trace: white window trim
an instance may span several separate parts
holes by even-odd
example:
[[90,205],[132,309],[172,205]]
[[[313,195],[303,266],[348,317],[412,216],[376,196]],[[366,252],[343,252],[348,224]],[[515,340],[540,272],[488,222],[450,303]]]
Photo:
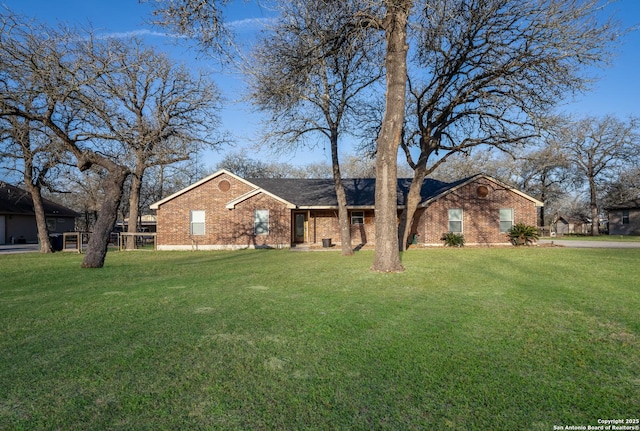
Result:
[[[352,225],[361,225],[365,224],[365,215],[364,211],[352,211],[351,214],[350,221]],[[360,221],[354,221],[354,219],[358,220],[362,220]],[[361,214],[361,217],[360,215],[356,216],[356,214]]]
[[[206,233],[206,210],[190,210],[190,235],[199,236],[204,236]],[[199,226],[202,225],[202,233],[194,233],[194,226]],[[202,217],[193,217],[197,215]]]
[[[510,222],[510,229],[514,226],[515,212],[513,208],[500,208],[499,213],[499,227],[500,233],[508,233],[508,229],[503,231],[502,227],[502,223],[505,222]],[[503,210],[510,210],[511,214],[510,220],[509,220],[504,219],[503,221],[502,214]]]
[[[269,235],[270,231],[270,211],[267,209],[255,209],[254,212],[254,235]],[[266,221],[259,217],[259,213],[266,214]],[[265,222],[266,224],[266,229],[265,226]]]
[[[464,210],[461,208],[450,208],[448,211],[448,225],[447,227],[449,232],[456,233],[463,233],[464,231]],[[459,231],[455,231],[451,230],[451,222],[460,222],[460,229]],[[451,218],[451,211],[460,211],[460,218],[459,220]]]

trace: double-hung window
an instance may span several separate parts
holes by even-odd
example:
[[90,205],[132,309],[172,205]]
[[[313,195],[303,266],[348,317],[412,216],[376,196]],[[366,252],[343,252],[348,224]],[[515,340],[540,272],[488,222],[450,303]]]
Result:
[[622,213],[622,224],[629,224],[630,221],[629,216],[629,210],[623,210]]
[[449,232],[456,233],[463,233],[463,210],[459,208],[457,209],[448,209],[448,224]]
[[364,224],[364,211],[352,211],[351,214],[351,224],[354,225],[359,225]]
[[513,216],[514,212],[512,208],[500,208],[500,233],[507,233],[513,226]]
[[269,235],[269,210],[254,210],[254,235]]
[[190,223],[190,235],[205,235],[205,210],[192,210],[190,217],[191,218]]

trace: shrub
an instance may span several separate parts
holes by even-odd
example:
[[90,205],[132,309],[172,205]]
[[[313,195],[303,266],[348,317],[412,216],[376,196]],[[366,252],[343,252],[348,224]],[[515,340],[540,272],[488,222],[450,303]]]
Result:
[[462,234],[452,232],[448,232],[443,234],[441,240],[445,241],[445,246],[456,247],[463,247],[465,243],[464,235]]
[[508,232],[507,235],[511,243],[516,246],[521,245],[529,245],[535,241],[537,241],[539,237],[539,231],[537,227],[526,225],[522,223],[515,224]]

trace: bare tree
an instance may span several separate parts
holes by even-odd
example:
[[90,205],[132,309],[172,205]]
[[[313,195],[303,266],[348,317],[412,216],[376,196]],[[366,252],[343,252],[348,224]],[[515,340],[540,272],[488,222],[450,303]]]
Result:
[[151,21],[154,25],[167,28],[174,32],[196,40],[200,48],[205,52],[216,55],[226,56],[233,47],[233,35],[224,20],[225,6],[232,0],[138,0],[142,3],[150,3],[153,8],[153,17]]
[[557,202],[564,196],[570,183],[570,166],[566,152],[557,141],[548,138],[543,140],[540,146],[536,147],[524,154],[519,156],[516,162],[519,166],[517,180],[514,184],[521,190],[535,197],[546,205],[540,208],[538,225],[543,227],[547,224],[546,215],[546,209],[549,204]]
[[232,152],[226,154],[220,162],[216,166],[217,169],[225,169],[243,178],[259,178],[263,177],[268,178],[280,178],[283,176],[280,168],[276,167],[269,163],[259,160],[252,159],[242,152]]
[[612,116],[607,116],[602,118],[588,117],[577,120],[566,119],[559,125],[558,138],[561,144],[567,149],[569,159],[582,181],[587,184],[589,197],[590,215],[592,226],[591,235],[599,235],[599,216],[598,193],[604,184],[619,175],[621,167],[626,166],[633,160],[637,163],[640,146],[640,136],[638,132],[639,121],[636,117],[624,121]]
[[[102,174],[102,199],[82,267],[98,268],[103,266],[111,231],[114,227],[123,194],[124,182],[131,173],[130,162],[138,158],[143,166],[184,158],[180,153],[185,143],[181,138],[206,140],[197,133],[209,127],[203,127],[206,109],[217,103],[216,93],[208,89],[204,81],[190,81],[184,70],[163,67],[162,59],[141,59],[150,52],[130,50],[114,39],[95,39],[91,32],[65,28],[54,29],[8,13],[2,16],[2,28],[0,32],[0,59],[3,81],[8,91],[0,102],[0,117],[17,118],[41,124],[57,137],[67,152],[72,153],[81,172],[96,167]],[[160,77],[165,71],[164,81],[144,81],[144,71],[150,72],[156,66]],[[18,83],[24,75],[38,84],[30,89],[22,88]],[[36,102],[27,109],[20,101],[30,96]],[[187,132],[186,118],[195,129]],[[135,154],[136,145],[141,153]]]
[[195,76],[188,71],[185,66],[176,64],[165,55],[143,45],[140,39],[113,39],[89,52],[92,61],[99,62],[106,57],[110,59],[111,72],[101,76],[96,83],[88,88],[95,98],[94,113],[96,135],[106,140],[118,142],[123,148],[121,162],[129,167],[132,172],[128,207],[128,232],[136,232],[140,209],[140,196],[146,169],[158,165],[167,165],[188,159],[202,147],[214,148],[221,142],[216,137],[220,96],[214,84],[202,75]]
[[303,144],[310,136],[324,135],[330,144],[333,176],[337,200],[342,255],[352,255],[351,228],[339,159],[339,137],[355,124],[363,123],[367,105],[363,99],[365,92],[371,97],[369,89],[381,76],[376,47],[366,43],[361,32],[353,30],[353,18],[360,9],[358,3],[353,1],[299,0],[283,2],[279,19],[262,37],[254,53],[254,62],[246,68],[251,80],[250,99],[263,111],[271,114],[265,121],[268,127],[267,140],[280,149]]
[[606,184],[600,195],[600,201],[603,208],[609,207],[613,205],[640,198],[640,167],[631,165],[624,169],[614,178]]
[[[75,158],[79,169],[84,172],[96,164],[110,173],[105,178],[105,196],[99,217],[82,263],[83,267],[103,267],[110,233],[115,223],[115,218],[122,194],[122,186],[129,172],[127,168],[118,164],[88,145],[92,137],[83,120],[92,115],[91,98],[82,91],[96,81],[97,77],[108,71],[109,58],[98,64],[86,61],[81,53],[93,43],[93,39],[80,37],[78,32],[68,28],[54,29],[7,12],[0,17],[0,67],[3,85],[6,92],[0,103],[0,118],[19,118],[26,122],[40,124],[50,131]],[[26,88],[19,84],[26,78],[35,84]],[[23,105],[22,100],[34,100],[33,104]]]
[[441,181],[453,182],[465,177],[468,177],[480,173],[484,173],[508,183],[512,181],[512,175],[514,170],[512,157],[491,150],[483,151],[477,149],[469,151],[453,154],[448,158],[446,163],[439,164],[437,168],[433,170],[430,176]]
[[[41,253],[50,253],[54,251],[49,240],[49,230],[47,225],[42,193],[43,189],[54,190],[52,177],[64,154],[54,137],[49,136],[33,126],[30,121],[17,117],[0,118],[0,158],[5,164],[4,168],[16,170],[21,174],[24,184],[32,199]],[[6,163],[12,164],[8,167]]]
[[293,166],[289,163],[277,162],[267,162],[253,159],[240,152],[233,152],[228,154],[216,165],[217,169],[225,169],[243,178],[324,178],[331,177],[331,167],[323,163],[313,163],[305,165]]
[[[488,143],[508,144],[521,138],[520,122],[511,123],[523,116],[525,126],[550,95],[560,98],[566,90],[580,89],[583,82],[579,73],[584,64],[591,64],[603,59],[615,35],[608,24],[598,25],[595,21],[598,0],[579,2],[572,0],[544,0],[525,2],[510,0],[454,0],[437,2],[404,0],[362,0],[352,19],[353,28],[365,32],[381,32],[384,36],[384,67],[386,78],[384,114],[376,143],[376,247],[372,271],[395,272],[404,270],[400,260],[397,221],[397,154],[403,139],[408,68],[407,56],[411,44],[416,55],[417,69],[423,71],[412,82],[412,91],[424,101],[417,113],[424,127],[419,127],[420,136],[417,141],[427,152],[414,163],[419,167],[435,150],[431,146],[449,145],[453,150],[465,145]],[[227,2],[206,2],[206,8],[198,10],[199,1],[185,0],[180,3],[183,9],[164,7],[165,16],[172,16],[172,21],[185,24],[189,31],[196,32],[211,20],[214,37],[219,22],[218,7]],[[535,103],[518,104],[508,96],[520,90]],[[482,121],[458,121],[461,108]],[[523,81],[496,79],[519,71]],[[544,70],[554,64],[542,61],[546,55],[554,55],[556,71]],[[526,92],[543,92],[546,96],[538,99]],[[487,50],[485,56],[474,50],[479,47]],[[480,127],[482,134],[467,135]],[[560,85],[554,84],[553,79],[560,79]],[[496,121],[503,117],[508,119],[504,122]],[[437,67],[445,73],[439,76]],[[420,168],[418,180],[424,170]]]
[[[386,42],[385,47],[384,69],[386,73],[385,112],[377,141],[376,194],[376,248],[372,270],[386,272],[403,271],[403,267],[399,256],[397,226],[397,154],[401,139],[404,119],[405,96],[407,72],[407,29],[413,4],[413,0],[361,0],[352,20],[352,29],[358,29],[362,32],[381,31]],[[155,23],[176,30],[180,33],[196,37],[203,48],[224,51],[228,33],[225,30],[222,18],[222,10],[228,1],[222,0],[204,2],[197,0],[176,0],[155,2]],[[343,2],[327,2],[337,7]]]
[[104,199],[103,187],[105,171],[97,169],[91,169],[81,172],[74,169],[68,169],[61,172],[59,179],[60,184],[59,189],[59,193],[55,194],[57,200],[66,206],[73,209],[82,216],[76,220],[76,229],[81,232],[91,232],[98,218],[98,214],[101,204]]
[[[409,109],[406,138],[402,145],[409,163],[414,168],[414,176],[400,224],[400,246],[405,245],[420,196],[420,188],[425,178],[452,155],[478,146],[493,147],[509,152],[517,145],[526,143],[539,134],[538,125],[551,107],[565,96],[586,89],[589,82],[584,73],[584,66],[604,63],[609,59],[614,27],[609,21],[601,25],[595,19],[600,6],[597,1],[576,2],[563,0],[526,2],[509,0],[470,1],[466,0],[450,0],[438,2],[425,2],[423,12],[418,18],[415,35],[416,51],[410,64],[409,81]],[[418,156],[414,158],[410,150],[418,148]]]
[[[57,143],[56,138],[49,135],[35,124],[27,119],[12,116],[0,118],[0,159],[4,168],[18,172],[22,178],[24,184],[32,199],[41,253],[51,253],[53,249],[49,241],[49,234],[43,202],[42,192],[43,188],[52,188],[51,174],[60,162],[64,152]],[[4,78],[0,83],[2,87],[2,93],[9,96],[12,88],[18,85],[23,89],[32,89],[38,84],[28,75],[15,77],[11,86]],[[36,101],[37,95],[26,90],[18,101],[24,109],[30,110]]]

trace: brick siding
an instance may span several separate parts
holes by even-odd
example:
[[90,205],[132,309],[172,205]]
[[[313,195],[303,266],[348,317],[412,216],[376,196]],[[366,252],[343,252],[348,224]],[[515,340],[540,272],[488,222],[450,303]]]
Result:
[[[291,210],[281,201],[265,193],[259,193],[237,203],[233,209],[225,208],[228,203],[253,190],[248,184],[225,172],[160,205],[157,212],[158,248],[163,249],[205,249],[263,247],[289,247],[293,241],[293,227],[294,213],[304,213],[306,220],[306,243],[321,244],[323,239],[331,238],[333,244],[340,244],[340,232],[336,210]],[[535,226],[537,219],[537,209],[531,200],[484,177],[475,181],[459,188],[438,199],[425,208],[418,209],[410,238],[418,233],[418,244],[443,245],[442,234],[448,231],[448,210],[460,207],[463,211],[463,232],[467,244],[508,244],[506,235],[500,232],[500,208],[513,208],[515,224],[520,222]],[[364,224],[351,224],[352,246],[375,243],[374,210],[364,210]],[[269,210],[269,233],[265,235],[254,235],[254,210]],[[190,235],[191,210],[205,210],[205,235]],[[486,197],[478,193],[478,186],[486,187]]]
[[[233,248],[270,246],[279,247],[290,245],[291,229],[290,212],[283,203],[265,194],[260,194],[240,203],[233,209],[226,208],[227,203],[253,190],[249,185],[229,175],[222,174],[160,205],[157,212],[157,241],[160,249],[185,248]],[[269,209],[269,235],[254,235],[254,213],[256,209]],[[205,210],[205,235],[190,235],[191,210]]]
[[[500,208],[513,208],[513,224],[520,223],[536,226],[537,222],[537,209],[532,201],[485,178],[480,179],[457,189],[437,200],[423,210],[418,224],[420,237],[420,243],[432,245],[444,243],[440,237],[449,230],[448,210],[459,208],[463,209],[463,234],[467,245],[479,244],[484,245],[509,243],[505,233],[500,233]],[[477,192],[480,186],[486,187],[488,192],[486,196],[482,196]]]
[[[308,220],[308,242],[312,244],[320,244],[322,239],[331,238],[333,243],[337,244],[341,244],[341,238],[338,217],[338,211],[337,210],[315,210],[309,211]],[[364,224],[351,224],[351,233],[352,245],[369,244],[373,244],[375,235],[374,214],[373,209],[364,211]],[[350,209],[349,214],[350,219],[352,211]]]

